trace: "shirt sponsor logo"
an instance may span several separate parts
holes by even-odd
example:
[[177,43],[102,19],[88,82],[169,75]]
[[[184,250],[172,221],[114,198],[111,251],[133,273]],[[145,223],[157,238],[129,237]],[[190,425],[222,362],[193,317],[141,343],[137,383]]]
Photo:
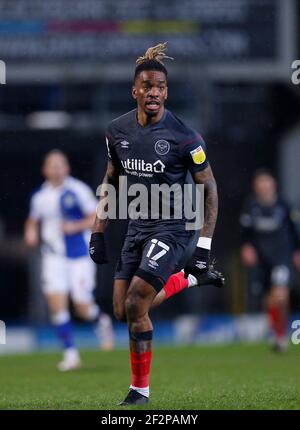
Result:
[[158,140],[155,144],[155,150],[158,155],[165,155],[169,152],[170,148],[170,143],[168,141],[164,140]]
[[126,173],[135,175],[140,176],[145,176],[152,177],[154,172],[155,173],[163,173],[166,166],[165,165],[161,160],[157,160],[156,162],[152,163],[148,163],[141,159],[129,159],[125,160],[121,160],[121,163]]
[[201,145],[195,149],[191,151],[190,152],[190,153],[195,164],[201,164],[206,160],[206,156],[204,151]]

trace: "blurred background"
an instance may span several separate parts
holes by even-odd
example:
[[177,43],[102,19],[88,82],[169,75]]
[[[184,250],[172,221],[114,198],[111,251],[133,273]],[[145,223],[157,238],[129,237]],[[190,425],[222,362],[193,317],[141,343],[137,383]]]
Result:
[[[227,278],[226,288],[222,291],[206,288],[186,292],[172,299],[154,312],[154,318],[161,327],[161,340],[175,333],[182,340],[189,340],[196,329],[198,340],[232,340],[243,327],[248,334],[246,321],[255,328],[249,336],[261,336],[260,307],[253,311],[258,314],[254,320],[249,314],[245,274],[239,259],[239,217],[243,201],[250,191],[250,180],[255,169],[262,166],[272,169],[278,179],[281,192],[290,203],[300,206],[299,180],[300,144],[300,87],[291,83],[292,62],[300,57],[299,33],[300,2],[295,0],[123,0],[0,0],[0,59],[6,63],[6,84],[0,86],[0,318],[10,327],[19,327],[18,345],[42,345],[42,339],[32,341],[32,335],[48,328],[47,310],[40,290],[39,252],[28,252],[23,243],[22,233],[31,193],[42,181],[40,170],[43,155],[52,148],[63,149],[70,159],[73,175],[85,181],[95,190],[102,179],[106,165],[105,127],[114,118],[136,106],[130,94],[136,58],[159,42],[168,41],[168,54],[176,59],[166,65],[169,71],[169,97],[167,107],[203,135],[208,147],[208,155],[219,186],[220,210],[213,246],[213,253]],[[103,309],[112,314],[112,276],[126,227],[125,223],[112,222],[108,230],[111,264],[99,270],[96,297]],[[298,274],[293,273],[291,299],[293,313],[300,313],[300,287]]]

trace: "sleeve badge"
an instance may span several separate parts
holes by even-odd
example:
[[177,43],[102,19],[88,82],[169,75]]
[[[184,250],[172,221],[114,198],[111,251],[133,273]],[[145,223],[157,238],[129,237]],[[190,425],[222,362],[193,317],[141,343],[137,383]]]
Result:
[[195,149],[191,151],[190,152],[190,153],[195,164],[202,164],[206,159],[206,155],[201,145]]

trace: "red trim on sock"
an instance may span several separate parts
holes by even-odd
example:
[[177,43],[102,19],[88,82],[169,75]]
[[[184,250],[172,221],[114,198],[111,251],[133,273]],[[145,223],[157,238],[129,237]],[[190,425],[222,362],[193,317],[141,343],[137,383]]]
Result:
[[178,293],[184,289],[188,287],[188,279],[184,278],[184,274],[183,272],[179,272],[170,276],[167,282],[163,288],[164,288],[166,296],[167,299],[172,296]]
[[151,351],[140,353],[130,352],[130,356],[132,373],[132,385],[139,388],[144,388],[149,386],[150,367],[152,355]]

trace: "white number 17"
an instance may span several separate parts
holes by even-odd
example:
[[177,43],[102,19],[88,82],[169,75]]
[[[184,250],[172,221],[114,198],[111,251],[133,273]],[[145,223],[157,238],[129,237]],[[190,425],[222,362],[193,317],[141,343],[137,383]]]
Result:
[[149,258],[151,255],[155,247],[158,246],[162,249],[157,253],[150,258],[155,261],[156,261],[168,252],[170,248],[169,246],[162,242],[157,240],[158,239],[152,239],[151,241],[152,243],[148,252],[146,256]]

